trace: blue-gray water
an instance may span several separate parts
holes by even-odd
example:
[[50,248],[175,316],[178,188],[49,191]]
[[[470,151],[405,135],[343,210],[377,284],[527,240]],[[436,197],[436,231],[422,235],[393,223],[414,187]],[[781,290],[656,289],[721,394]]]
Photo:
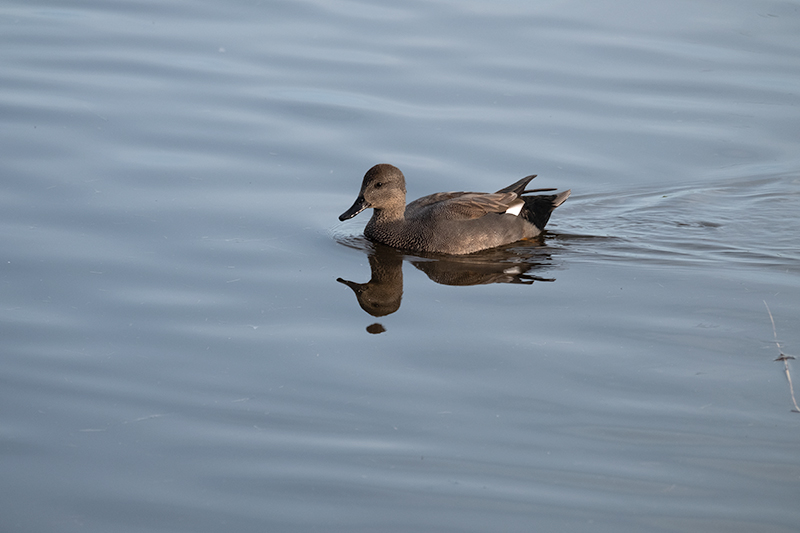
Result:
[[[0,287],[0,532],[501,531],[796,531],[800,522],[800,421],[780,353],[800,355],[800,1],[466,2],[246,1],[9,1],[0,10]],[[364,171],[381,161],[404,169],[411,198],[442,190],[495,190],[533,172],[536,187],[572,188],[573,196],[553,214],[546,240],[450,261],[405,256],[368,244],[360,235],[367,213],[340,225],[336,219],[354,200]],[[366,304],[336,278],[371,284],[375,298]],[[786,363],[800,394],[797,361]],[[778,348],[765,302],[774,316]]]

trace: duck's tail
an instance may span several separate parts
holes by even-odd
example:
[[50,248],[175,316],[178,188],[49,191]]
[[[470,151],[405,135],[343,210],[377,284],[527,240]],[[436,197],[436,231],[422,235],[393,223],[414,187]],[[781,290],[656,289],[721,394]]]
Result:
[[[526,202],[520,214],[524,218],[536,226],[540,231],[544,230],[553,210],[564,202],[571,195],[571,189],[554,195],[546,195],[524,196],[520,197]],[[535,189],[530,191],[525,191],[525,193],[536,192]]]

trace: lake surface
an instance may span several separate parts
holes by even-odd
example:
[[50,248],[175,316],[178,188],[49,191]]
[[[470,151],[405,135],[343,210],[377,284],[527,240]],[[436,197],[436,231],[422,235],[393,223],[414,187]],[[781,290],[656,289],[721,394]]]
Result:
[[[798,363],[775,359],[800,350],[800,1],[527,2],[185,1],[8,1],[0,10],[0,154],[2,158],[0,284],[0,530],[19,532],[259,532],[796,531],[800,522],[800,421],[792,396],[800,393]],[[406,175],[410,198],[447,190],[493,191],[535,172],[534,187],[572,188],[572,197],[554,212],[544,239],[459,258],[418,257],[371,244],[361,236],[368,213],[341,224],[336,218],[353,203],[365,170],[381,161],[399,166]]]

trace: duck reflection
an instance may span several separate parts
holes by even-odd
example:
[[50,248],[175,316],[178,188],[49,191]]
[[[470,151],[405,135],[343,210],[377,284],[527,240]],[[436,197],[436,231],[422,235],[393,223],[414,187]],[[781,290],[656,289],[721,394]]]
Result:
[[[499,283],[531,284],[537,281],[552,282],[556,279],[537,276],[531,273],[538,269],[551,268],[550,254],[542,246],[530,245],[495,249],[465,256],[407,255],[393,248],[377,243],[370,243],[366,246],[352,246],[367,252],[372,278],[364,284],[340,278],[336,280],[352,289],[361,308],[373,317],[382,317],[396,312],[400,308],[403,291],[403,261],[406,260],[423,272],[433,281],[444,285],[463,286]],[[367,329],[372,333],[380,333],[386,330],[379,324],[374,324]]]

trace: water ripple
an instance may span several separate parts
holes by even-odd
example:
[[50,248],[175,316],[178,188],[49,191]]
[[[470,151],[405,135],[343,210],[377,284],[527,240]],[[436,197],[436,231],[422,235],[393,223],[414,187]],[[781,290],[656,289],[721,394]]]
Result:
[[[683,186],[657,190],[652,188],[634,190],[621,194],[607,192],[574,197],[559,212],[559,240],[575,254],[575,259],[646,262],[664,265],[721,264],[732,267],[766,267],[800,272],[800,238],[796,232],[786,232],[787,227],[800,227],[800,178],[793,174],[768,177],[745,178],[697,187]],[[597,238],[604,240],[598,245]]]

